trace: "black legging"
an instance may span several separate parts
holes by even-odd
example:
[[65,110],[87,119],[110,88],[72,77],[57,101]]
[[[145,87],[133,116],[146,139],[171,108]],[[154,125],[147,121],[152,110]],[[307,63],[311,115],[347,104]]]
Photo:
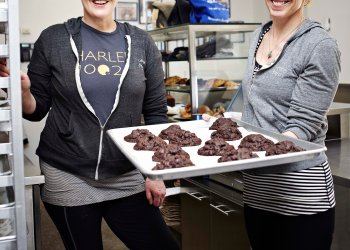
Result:
[[331,249],[332,237],[334,229],[335,213],[335,207],[326,211],[312,215],[286,216],[266,211],[245,206],[245,217],[248,236],[253,250],[327,250]]
[[178,243],[166,225],[158,208],[153,206],[148,203],[144,192],[125,198],[88,205],[72,207],[66,207],[53,205],[44,203],[46,209],[57,228],[67,250],[98,250],[103,249],[101,230],[102,217],[111,229],[118,237],[129,249],[156,250],[165,250],[179,249]]

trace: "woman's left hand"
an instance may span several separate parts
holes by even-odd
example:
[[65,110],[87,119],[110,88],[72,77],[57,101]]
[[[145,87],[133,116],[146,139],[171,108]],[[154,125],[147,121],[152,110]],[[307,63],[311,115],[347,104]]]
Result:
[[149,200],[150,205],[153,205],[157,207],[161,206],[164,200],[166,192],[166,188],[164,182],[160,180],[152,180],[148,178],[146,178],[145,187],[146,195],[148,202]]
[[298,139],[297,135],[290,131],[286,131],[282,133],[283,135]]

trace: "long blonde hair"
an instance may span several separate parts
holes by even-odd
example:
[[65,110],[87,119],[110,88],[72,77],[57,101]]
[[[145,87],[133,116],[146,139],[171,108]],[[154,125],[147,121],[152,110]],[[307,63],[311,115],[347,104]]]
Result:
[[304,0],[304,6],[308,6],[310,4],[311,0]]

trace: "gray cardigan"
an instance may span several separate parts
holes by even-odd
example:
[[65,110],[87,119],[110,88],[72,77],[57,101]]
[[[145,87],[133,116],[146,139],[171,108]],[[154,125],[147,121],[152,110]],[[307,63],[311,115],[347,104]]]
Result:
[[106,123],[102,126],[82,90],[79,74],[79,57],[82,43],[80,34],[81,18],[73,18],[64,23],[54,25],[43,31],[35,43],[32,58],[28,68],[28,75],[31,81],[31,91],[37,102],[36,110],[32,115],[23,115],[27,120],[36,121],[41,120],[48,114],[37,151],[38,156],[47,163],[54,167],[73,174],[97,180],[114,177],[135,169],[131,162],[120,151],[106,133],[109,129],[141,125],[141,115],[142,113],[146,124],[167,123],[167,108],[165,96],[164,77],[160,52],[147,32],[126,23],[127,33],[125,38],[128,46],[127,59],[120,81],[112,112]]
[[[337,89],[340,69],[340,54],[336,41],[323,29],[319,23],[309,20],[305,20],[302,25],[292,37],[286,43],[278,59],[272,66],[262,68],[253,79],[253,71],[255,63],[255,52],[257,44],[263,30],[270,26],[271,22],[266,23],[254,33],[249,54],[247,70],[242,84],[243,88],[243,109],[242,120],[246,122],[273,132],[281,133],[285,131],[292,131],[299,139],[323,145],[328,127],[326,115]],[[248,171],[254,173],[268,173],[292,171],[309,168],[321,164],[327,160],[325,153],[321,153],[311,160],[283,165],[279,165]]]

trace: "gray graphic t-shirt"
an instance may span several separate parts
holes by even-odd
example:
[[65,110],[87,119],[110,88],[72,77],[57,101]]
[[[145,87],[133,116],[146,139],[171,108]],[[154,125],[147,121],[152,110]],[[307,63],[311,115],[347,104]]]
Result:
[[124,24],[118,23],[117,28],[114,32],[108,33],[99,31],[83,23],[82,24],[81,30],[82,42],[82,52],[80,56],[80,62],[81,66],[80,73],[81,82],[84,93],[95,112],[101,123],[104,124],[109,116],[113,107],[121,75],[126,63],[127,57],[127,43],[125,37],[126,33]]

